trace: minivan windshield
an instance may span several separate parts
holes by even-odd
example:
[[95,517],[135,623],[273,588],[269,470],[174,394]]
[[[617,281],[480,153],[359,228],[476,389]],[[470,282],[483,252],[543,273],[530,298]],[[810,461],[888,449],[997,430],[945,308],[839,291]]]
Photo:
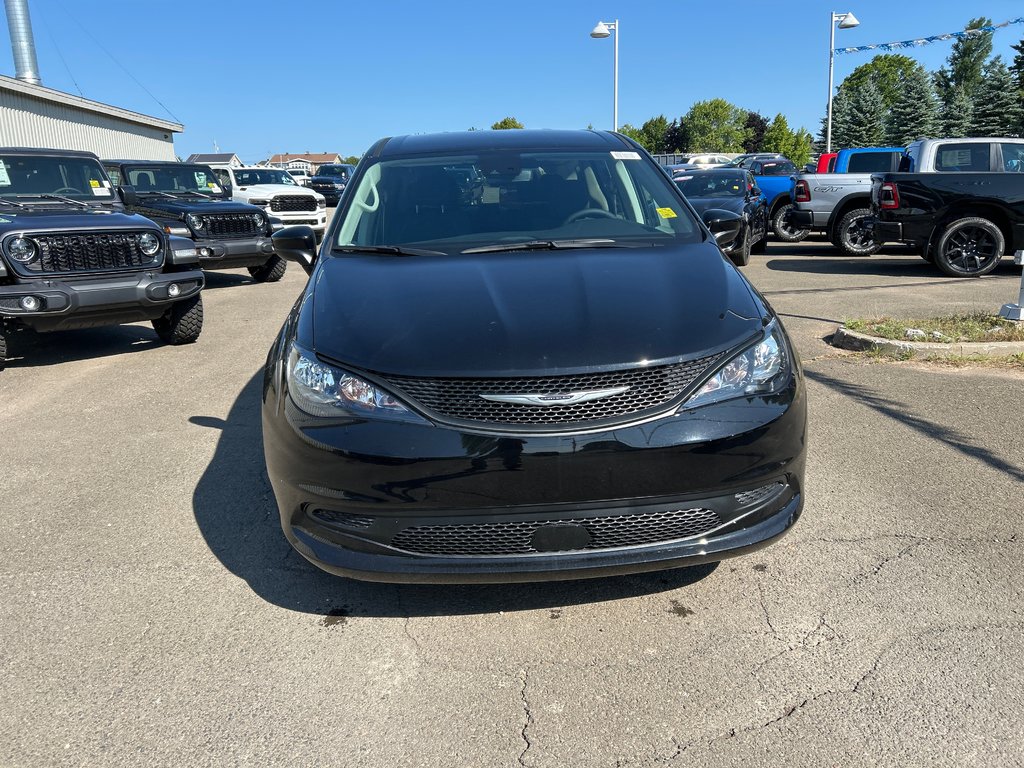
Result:
[[176,194],[193,193],[220,195],[223,191],[214,172],[207,166],[175,163],[149,166],[140,165],[128,167],[125,172],[128,181],[139,194],[154,193]]
[[373,163],[358,177],[358,184],[345,209],[333,243],[335,248],[395,246],[419,244],[434,251],[458,253],[472,248],[530,243],[549,243],[553,247],[566,242],[601,240],[601,245],[658,245],[681,239],[696,241],[701,238],[701,228],[666,176],[648,159],[635,151],[499,151],[451,156],[405,157]]
[[114,196],[109,179],[97,160],[86,157],[65,157],[45,155],[11,154],[0,156],[0,196],[10,198],[57,195],[78,200],[112,201]]

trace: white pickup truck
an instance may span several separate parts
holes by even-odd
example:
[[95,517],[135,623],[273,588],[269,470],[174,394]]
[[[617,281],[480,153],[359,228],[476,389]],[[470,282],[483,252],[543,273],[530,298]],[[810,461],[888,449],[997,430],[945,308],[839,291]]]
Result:
[[327,224],[326,202],[324,196],[310,189],[300,186],[291,175],[282,169],[262,166],[234,167],[227,165],[211,165],[221,185],[230,191],[232,200],[251,204],[263,208],[270,216],[278,219],[286,226],[301,224],[310,225],[319,236],[323,235]]

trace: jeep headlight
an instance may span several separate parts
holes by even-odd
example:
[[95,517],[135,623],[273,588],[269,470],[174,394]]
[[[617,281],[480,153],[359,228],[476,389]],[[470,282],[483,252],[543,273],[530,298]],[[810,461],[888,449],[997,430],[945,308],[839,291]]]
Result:
[[265,220],[263,214],[259,213],[251,213],[251,219],[254,225],[258,227],[263,227]]
[[139,235],[138,242],[140,249],[145,256],[154,256],[160,249],[160,239],[151,233],[147,232]]
[[193,230],[198,232],[204,229],[205,223],[202,216],[190,213],[185,215],[185,223]]
[[407,419],[427,422],[412,412],[391,395],[372,384],[347,372],[322,362],[312,354],[293,343],[289,352],[287,364],[287,381],[289,394],[296,406],[310,415],[326,417],[352,415]]
[[723,366],[695,393],[681,407],[686,409],[743,396],[775,393],[782,389],[788,379],[790,361],[785,342],[777,321],[772,321],[764,338],[736,355]]
[[8,244],[7,251],[11,258],[21,263],[26,264],[34,260],[38,254],[38,250],[33,240],[23,237],[17,237]]

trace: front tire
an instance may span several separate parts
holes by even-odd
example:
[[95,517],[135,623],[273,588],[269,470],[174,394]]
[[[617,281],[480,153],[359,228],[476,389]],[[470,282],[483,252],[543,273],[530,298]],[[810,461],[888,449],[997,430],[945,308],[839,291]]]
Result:
[[1002,259],[1005,243],[1002,231],[990,220],[978,217],[966,217],[951,222],[946,226],[935,245],[933,253],[935,265],[946,275],[954,277],[979,277],[993,271]]
[[784,204],[778,208],[772,218],[772,226],[774,234],[777,238],[785,242],[799,242],[805,239],[809,235],[810,229],[799,229],[792,226],[786,222],[786,218],[789,211],[793,209],[793,204]]
[[837,247],[847,255],[859,257],[873,255],[881,249],[883,243],[876,243],[869,232],[863,227],[863,222],[870,214],[870,209],[861,208],[849,211],[843,215],[838,224],[836,230],[835,243]]
[[254,281],[261,283],[268,282],[278,282],[284,275],[287,268],[287,262],[274,254],[265,264],[249,267],[248,270]]
[[163,316],[152,321],[153,326],[160,339],[170,345],[181,345],[195,342],[201,333],[203,322],[203,308],[200,294],[193,297],[174,304]]

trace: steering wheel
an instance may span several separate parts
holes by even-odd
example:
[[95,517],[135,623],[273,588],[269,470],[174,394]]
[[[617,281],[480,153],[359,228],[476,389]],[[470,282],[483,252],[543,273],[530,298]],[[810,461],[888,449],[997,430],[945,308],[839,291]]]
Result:
[[598,208],[584,208],[573,213],[568,216],[563,223],[563,226],[584,218],[594,217],[607,218],[619,218],[615,213]]
[[54,194],[68,193],[83,194],[81,190],[71,187],[61,187],[54,191]]

